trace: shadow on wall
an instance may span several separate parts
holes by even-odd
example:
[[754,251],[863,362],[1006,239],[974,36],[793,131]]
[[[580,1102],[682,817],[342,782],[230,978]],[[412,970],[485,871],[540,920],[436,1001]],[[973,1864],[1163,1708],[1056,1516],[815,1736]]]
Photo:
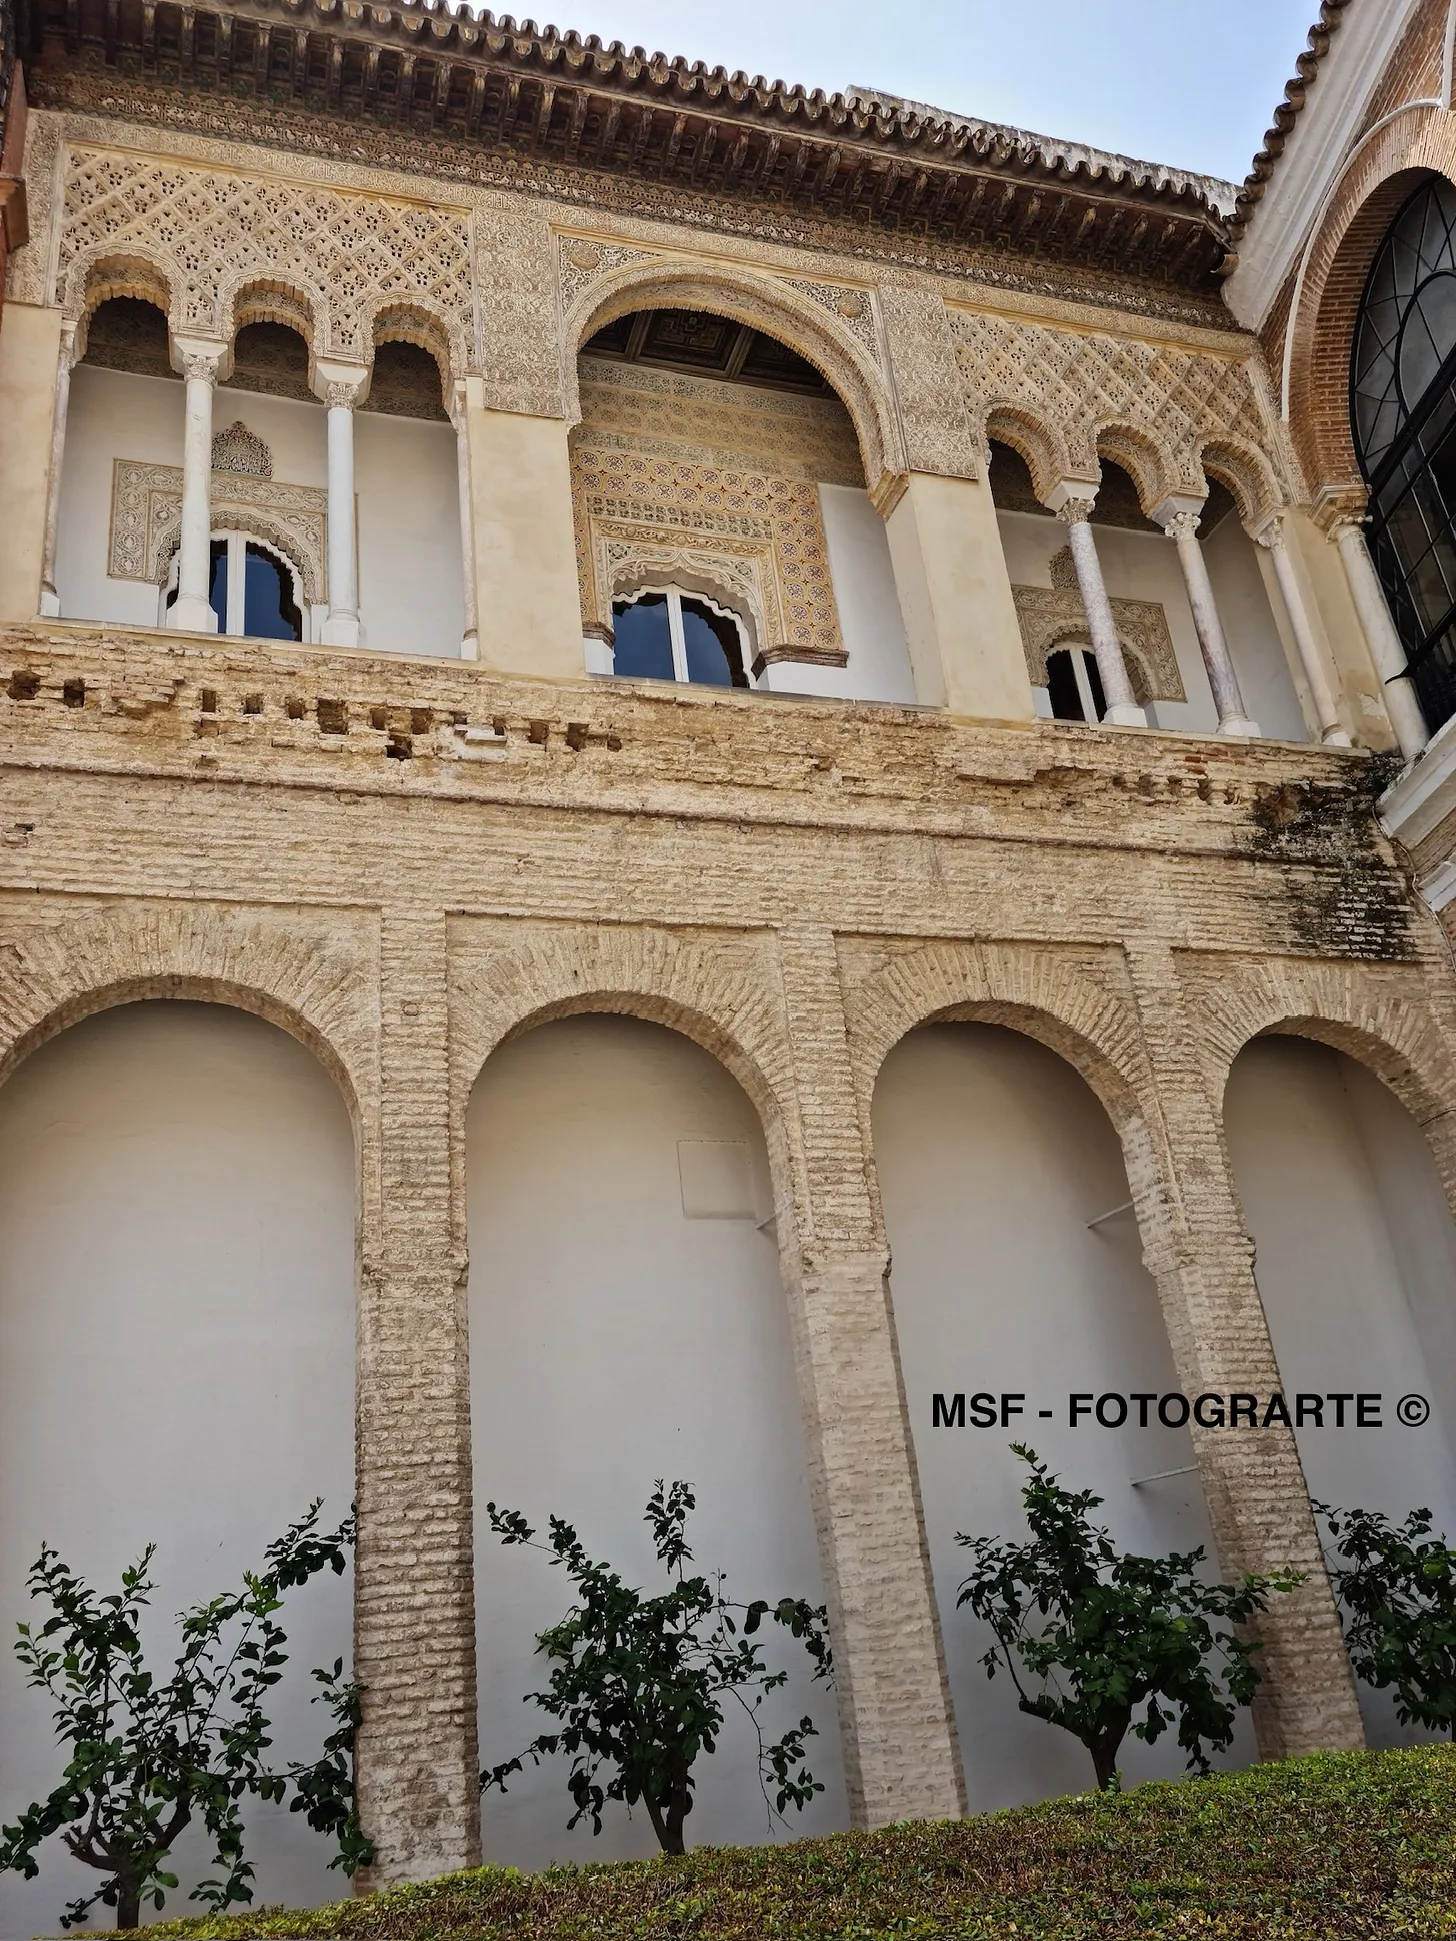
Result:
[[[1309,1040],[1277,1035],[1253,1040],[1235,1061],[1225,1093],[1225,1129],[1246,1225],[1256,1247],[1256,1276],[1286,1391],[1381,1393],[1383,1427],[1304,1426],[1295,1435],[1312,1497],[1337,1506],[1369,1508],[1402,1520],[1412,1507],[1429,1507],[1449,1540],[1456,1540],[1456,1231],[1427,1142],[1407,1110],[1371,1071],[1340,1052]],[[1414,1743],[1431,1735],[1398,1725],[1390,1695],[1360,1686],[1360,1699],[1372,1745]],[[1393,1407],[1408,1392],[1427,1397],[1433,1413],[1420,1428],[1402,1427]]]
[[[823,1599],[786,1308],[779,1272],[764,1137],[751,1101],[711,1056],[677,1033],[627,1017],[581,1016],[540,1026],[494,1053],[475,1087],[466,1132],[471,1257],[470,1312],[475,1498],[520,1508],[538,1527],[553,1511],[574,1521],[588,1550],[653,1590],[661,1578],[640,1513],[656,1476],[687,1479],[698,1491],[690,1536],[699,1564],[724,1568],[731,1595]],[[484,1765],[505,1760],[550,1722],[520,1697],[546,1680],[532,1641],[572,1601],[566,1577],[531,1552],[503,1550],[480,1515],[476,1532],[481,1754]],[[832,1694],[809,1684],[793,1645],[781,1657],[797,1681],[764,1708],[772,1736],[807,1710],[819,1724],[808,1762],[827,1792],[772,1833],[757,1785],[752,1728],[731,1716],[717,1755],[699,1763],[697,1804],[687,1823],[688,1846],[759,1841],[844,1828],[848,1819]],[[600,1839],[585,1825],[568,1834],[567,1760],[557,1758],[482,1801],[485,1856],[517,1866],[649,1856],[657,1845],[645,1815],[609,1808]]]
[[[1137,1224],[1125,1205],[1131,1197],[1119,1142],[1102,1105],[1076,1071],[1053,1052],[1014,1031],[991,1025],[952,1023],[915,1029],[886,1058],[873,1101],[875,1153],[892,1259],[895,1320],[970,1805],[975,1812],[1088,1788],[1087,1754],[1068,1734],[1021,1713],[1005,1672],[989,1682],[979,1662],[992,1637],[954,1605],[969,1563],[955,1533],[1024,1538],[1023,1469],[1007,1448],[1012,1440],[1029,1442],[1070,1489],[1094,1488],[1106,1501],[1095,1517],[1128,1549],[1155,1554],[1213,1544],[1197,1475],[1176,1474],[1194,1461],[1187,1429],[1068,1423],[1070,1392],[1167,1393],[1179,1389],[1154,1283],[1143,1266]],[[983,1428],[934,1426],[933,1396],[936,1391],[1023,1396],[1025,1415]],[[1183,1757],[1170,1733],[1151,1748],[1128,1738],[1120,1761],[1128,1783],[1182,1775]],[[1257,1755],[1246,1712],[1224,1765],[1246,1764]]]
[[[228,1587],[316,1493],[337,1521],[353,1498],[354,1146],[347,1110],[331,1078],[309,1052],[278,1028],[225,1006],[147,1001],[96,1015],[38,1049],[0,1090],[0,1743],[5,1746],[0,1817],[9,1821],[60,1774],[45,1696],[26,1690],[9,1646],[15,1623],[30,1616],[24,1578],[44,1539],[103,1590],[150,1540],[158,1543],[157,1639],[166,1639],[174,1610]],[[312,1584],[285,1613],[294,1656],[273,1715],[280,1758],[314,1756],[323,1729],[307,1668],[350,1653],[352,1573]],[[255,1805],[248,1813],[257,1900],[312,1904],[338,1897],[340,1876],[325,1872],[330,1845],[281,1808]],[[98,1880],[52,1843],[36,1883],[0,1875],[0,1934],[54,1933],[63,1903]],[[168,1898],[168,1915],[199,1912],[184,1895],[207,1868],[207,1849],[191,1834],[176,1850],[182,1890]]]

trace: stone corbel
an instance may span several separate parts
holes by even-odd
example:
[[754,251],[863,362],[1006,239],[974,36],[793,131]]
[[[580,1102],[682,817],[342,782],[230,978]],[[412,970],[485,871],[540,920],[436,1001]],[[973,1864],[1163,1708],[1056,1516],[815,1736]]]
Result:
[[767,667],[787,663],[795,663],[844,669],[848,664],[849,658],[847,650],[822,648],[783,643],[764,647],[751,662],[751,671],[755,678],[761,678]]

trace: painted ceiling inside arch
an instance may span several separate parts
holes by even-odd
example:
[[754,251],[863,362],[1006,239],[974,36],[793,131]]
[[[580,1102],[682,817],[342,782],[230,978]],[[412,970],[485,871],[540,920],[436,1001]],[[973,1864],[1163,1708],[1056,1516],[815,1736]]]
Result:
[[680,219],[685,192],[712,221],[759,233],[767,211],[779,240],[825,240],[825,225],[857,248],[963,268],[1014,287],[1037,288],[1047,263],[1073,268],[1086,297],[1212,321],[1223,317],[1218,278],[1228,256],[1232,185],[862,89],[835,96],[743,75],[428,0],[359,6],[339,0],[208,0],[204,5],[110,3],[106,0],[19,0],[20,39],[36,104],[193,126],[196,93],[207,96],[209,128],[280,147],[429,172],[438,146],[443,174],[559,194],[565,170],[601,204]]
[[815,365],[767,334],[713,313],[671,309],[632,312],[597,331],[583,348],[586,354],[769,388],[823,396],[833,389]]

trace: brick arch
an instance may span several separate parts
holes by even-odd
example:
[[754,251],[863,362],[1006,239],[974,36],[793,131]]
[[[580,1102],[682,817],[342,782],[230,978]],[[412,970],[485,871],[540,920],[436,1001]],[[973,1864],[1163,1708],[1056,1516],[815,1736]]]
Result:
[[357,957],[329,933],[314,935],[199,905],[102,912],[15,939],[0,948],[0,1083],[38,1047],[88,1016],[119,1005],[149,999],[187,999],[234,1006],[282,1028],[317,1056],[343,1093],[360,1144],[363,1111],[373,1092],[374,1043]]
[[[1171,1229],[1175,1195],[1164,1154],[1153,1081],[1134,1007],[1104,982],[1100,966],[1030,946],[934,943],[895,957],[847,996],[851,1047],[858,1106],[867,1150],[872,1153],[872,1096],[887,1055],[913,1028],[930,1022],[965,1021],[999,1024],[1037,1040],[1072,1065],[1102,1103],[1119,1138],[1145,1250],[1151,1250]],[[877,1181],[872,1181],[876,1220],[880,1219]]]
[[572,305],[565,319],[567,418],[580,418],[576,354],[594,332],[630,312],[656,307],[704,310],[763,330],[808,360],[826,377],[850,415],[858,439],[866,485],[872,492],[884,473],[907,470],[902,434],[883,376],[858,341],[809,298],[776,278],[726,265],[672,265],[658,259],[628,264],[594,280]]
[[559,1018],[594,1013],[632,1016],[673,1029],[707,1051],[736,1079],[756,1109],[764,1132],[780,1225],[780,1250],[806,1229],[807,1205],[790,1048],[782,1015],[764,995],[776,981],[760,947],[719,945],[665,931],[622,926],[602,930],[552,929],[491,958],[478,972],[464,966],[456,972],[452,994],[452,1151],[456,1205],[464,1207],[464,1118],[472,1090],[491,1054],[511,1039]]
[[1198,992],[1199,1050],[1206,1063],[1222,1129],[1222,1106],[1232,1065],[1241,1051],[1258,1036],[1297,1035],[1321,1042],[1352,1057],[1380,1078],[1413,1116],[1427,1138],[1452,1209],[1456,1215],[1456,1056],[1425,994],[1414,979],[1387,980],[1362,968],[1335,964],[1273,965],[1234,977],[1210,978]]
[[1353,158],[1307,250],[1288,328],[1285,412],[1311,490],[1328,485],[1364,488],[1349,427],[1348,392],[1350,360],[1359,301],[1376,254],[1395,213],[1421,182],[1439,174],[1456,182],[1456,134],[1449,115],[1435,115],[1429,107],[1413,106],[1395,115]]

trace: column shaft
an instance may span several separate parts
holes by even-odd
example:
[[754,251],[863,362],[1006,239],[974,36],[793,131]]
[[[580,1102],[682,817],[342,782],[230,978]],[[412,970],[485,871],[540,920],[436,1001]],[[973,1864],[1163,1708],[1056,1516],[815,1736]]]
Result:
[[354,453],[354,403],[358,387],[340,382],[326,385],[327,425],[327,558],[329,609],[323,632],[324,644],[354,646],[360,645],[355,513]]
[[217,632],[219,619],[210,604],[211,474],[213,394],[219,362],[217,356],[188,352],[182,357],[186,388],[183,459],[183,479],[177,597],[169,610],[168,623],[171,627],[200,632]]
[[1406,656],[1366,543],[1362,523],[1343,519],[1334,530],[1356,609],[1384,689],[1386,705],[1402,754],[1410,761],[1424,749],[1430,736],[1414,686],[1407,669]]
[[1135,701],[1089,521],[1093,500],[1089,497],[1067,495],[1057,513],[1067,527],[1069,544],[1106,703],[1105,722],[1111,725],[1147,726],[1146,711]]
[[75,326],[64,325],[62,331],[57,367],[53,422],[47,492],[40,613],[47,616],[59,616],[61,609],[55,578],[59,512],[71,376],[75,350]]
[[364,1690],[357,1774],[362,1823],[378,1849],[368,1885],[419,1879],[479,1863],[479,1826],[471,1460],[464,1234],[452,1189],[448,1055],[448,924],[444,915],[385,912],[380,934],[381,1024],[379,1109],[365,1112],[357,1416],[358,1534],[354,1671]]
[[887,1251],[867,1191],[867,1159],[855,1096],[833,935],[807,925],[782,934],[781,960],[803,1147],[791,1236],[781,1218],[781,1255],[788,1284],[811,1484],[836,1660],[836,1684],[851,1810],[856,1825],[878,1826],[903,1818],[959,1817],[966,1809],[957,1742],[887,1288]]
[[479,659],[474,546],[474,525],[471,493],[467,406],[465,388],[462,384],[457,388],[452,415],[456,436],[462,573],[463,619],[461,658],[469,660]]
[[1260,729],[1247,713],[1197,534],[1199,516],[1190,510],[1175,511],[1165,522],[1165,530],[1175,542],[1200,647],[1218,715],[1219,734],[1257,737]]
[[1351,738],[1340,724],[1338,709],[1299,581],[1285,539],[1280,516],[1276,514],[1253,536],[1268,550],[1317,716],[1321,741],[1329,745],[1350,746]]

